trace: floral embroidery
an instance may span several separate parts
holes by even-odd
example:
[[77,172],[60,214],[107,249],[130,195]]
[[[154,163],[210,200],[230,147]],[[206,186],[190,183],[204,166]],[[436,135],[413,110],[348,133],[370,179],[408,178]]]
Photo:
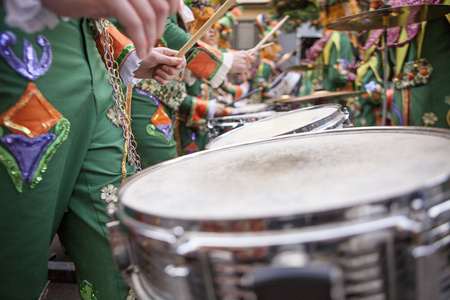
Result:
[[[169,107],[172,111],[178,111],[179,107],[181,103],[187,96],[186,87],[184,81],[180,78],[182,78],[182,73],[179,76],[165,85],[162,85],[152,79],[145,79],[140,81],[135,87],[135,91],[140,94],[149,97],[149,95],[154,96],[157,100],[162,102]],[[151,98],[151,99],[156,105],[160,104],[154,101],[156,100]]]
[[446,95],[444,102],[448,105],[450,106],[450,95],[448,95],[447,97]]
[[403,72],[395,77],[393,80],[395,85],[397,89],[402,89],[408,87],[412,87],[426,84],[428,81],[433,71],[432,67],[428,60],[424,58],[414,61],[406,62],[403,68]]
[[37,59],[37,55],[32,45],[28,40],[24,39],[23,42],[23,61],[16,57],[10,47],[16,43],[16,37],[11,31],[5,31],[0,34],[0,54],[13,69],[21,75],[29,80],[34,80],[44,75],[50,67],[52,59],[52,56],[50,44],[46,38],[39,35],[37,38],[37,44],[43,48],[41,59]]
[[434,125],[438,118],[433,112],[428,112],[430,113],[424,113],[424,115],[422,117],[423,121],[425,125],[426,126],[430,125]]
[[117,107],[115,106],[108,108],[107,116],[109,120],[110,119],[111,122],[114,126],[119,127],[120,125],[118,116],[117,111]]
[[93,285],[86,280],[83,280],[83,281],[80,286],[80,295],[81,299],[86,300],[97,300],[97,298],[95,295],[95,289]]
[[117,192],[118,188],[117,188],[112,184],[108,184],[107,186],[103,186],[101,189],[101,199],[105,200],[108,204],[112,202],[117,202],[118,200]]

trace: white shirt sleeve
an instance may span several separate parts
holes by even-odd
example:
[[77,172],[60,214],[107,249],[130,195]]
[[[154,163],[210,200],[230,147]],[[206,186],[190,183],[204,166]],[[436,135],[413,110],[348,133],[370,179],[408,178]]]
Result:
[[138,69],[142,60],[137,56],[136,51],[134,51],[130,53],[130,54],[123,63],[121,67],[119,72],[123,82],[126,86],[130,86],[129,85],[133,86],[140,82],[142,79],[135,78],[134,72]]
[[58,16],[43,6],[42,5],[40,0],[3,0],[4,7],[6,11],[5,23],[9,26],[18,28],[29,34],[40,31],[46,28],[46,27],[53,28],[58,24],[59,20]]

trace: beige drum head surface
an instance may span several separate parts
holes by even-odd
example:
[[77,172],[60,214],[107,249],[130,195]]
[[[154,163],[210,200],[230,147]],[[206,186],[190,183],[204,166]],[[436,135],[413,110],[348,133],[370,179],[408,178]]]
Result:
[[337,104],[329,104],[305,108],[278,114],[278,115],[260,120],[239,128],[233,130],[224,134],[213,140],[205,147],[208,149],[215,149],[221,147],[252,141],[270,138],[289,133],[312,124],[317,124],[317,126],[313,126],[315,130],[320,129],[324,124],[324,119],[331,118],[328,122],[332,120],[331,116],[339,113],[341,106]]
[[289,216],[351,207],[396,198],[448,182],[450,175],[450,130],[407,127],[375,127],[371,129],[355,128],[285,136],[264,141],[205,151],[175,159],[155,166],[135,175],[119,188],[119,203],[135,211],[155,216],[188,220],[230,220]]

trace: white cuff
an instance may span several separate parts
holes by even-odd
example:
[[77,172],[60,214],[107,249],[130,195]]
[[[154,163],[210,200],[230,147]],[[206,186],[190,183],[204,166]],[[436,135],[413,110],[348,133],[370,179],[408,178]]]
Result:
[[240,83],[241,90],[242,88],[242,94],[240,95],[245,95],[247,94],[249,90],[249,86],[248,82],[246,82],[241,84]]
[[42,5],[40,0],[3,0],[4,6],[7,13],[5,19],[5,23],[9,26],[18,28],[29,34],[37,32],[42,30],[46,27],[53,28],[58,24],[59,20],[57,15],[46,8]]
[[234,56],[230,53],[224,53],[223,56],[223,62],[219,69],[212,79],[209,81],[210,85],[214,88],[218,87],[223,81],[225,77],[228,73],[231,68],[233,62]]
[[196,78],[192,75],[192,71],[186,68],[185,70],[184,68],[184,80],[185,82],[189,87],[194,85]]
[[142,60],[137,56],[136,51],[132,51],[129,55],[122,64],[122,65],[119,72],[121,77],[124,84],[124,85],[129,86],[129,85],[133,86],[141,81],[142,79],[135,78],[134,72],[138,69]]
[[209,120],[214,118],[217,106],[216,98],[208,101],[208,108],[207,119]]

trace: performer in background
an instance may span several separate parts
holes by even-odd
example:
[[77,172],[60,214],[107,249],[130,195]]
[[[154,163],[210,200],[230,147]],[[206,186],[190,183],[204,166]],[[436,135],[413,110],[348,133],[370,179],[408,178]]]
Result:
[[[277,38],[278,34],[276,33],[267,41],[275,43],[273,45],[263,48],[260,52],[260,60],[253,82],[253,88],[263,87],[260,92],[253,94],[252,103],[262,103],[271,97],[267,95],[271,81],[279,74],[274,63],[279,59],[279,54],[283,48],[278,43]],[[259,14],[256,18],[256,25],[259,29],[263,38],[278,22],[274,20],[268,20],[264,14]]]
[[[4,0],[0,6],[0,80],[0,166],[1,189],[0,236],[2,243],[0,250],[0,299],[42,299],[46,294],[49,246],[56,232],[75,266],[81,297],[87,299],[126,299],[129,289],[116,269],[105,224],[110,221],[106,213],[106,204],[117,200],[117,187],[128,175],[133,174],[139,165],[131,145],[129,118],[119,107],[124,102],[112,100],[121,98],[119,86],[110,84],[110,77],[97,49],[87,17],[115,17],[127,28],[136,48],[138,57],[145,58],[152,55],[152,47],[164,27],[168,15],[176,11],[178,1],[141,1],[138,7],[128,1],[75,1],[71,0],[15,1]],[[121,121],[118,127],[111,124],[110,108],[116,108]],[[107,34],[106,23],[98,23],[103,34]],[[104,59],[112,67],[112,55]],[[167,57],[177,64],[183,59]],[[114,79],[120,81],[116,72],[110,72]],[[58,15],[69,16],[62,20]],[[112,46],[109,39],[105,46]],[[131,161],[127,161],[128,153]]]

